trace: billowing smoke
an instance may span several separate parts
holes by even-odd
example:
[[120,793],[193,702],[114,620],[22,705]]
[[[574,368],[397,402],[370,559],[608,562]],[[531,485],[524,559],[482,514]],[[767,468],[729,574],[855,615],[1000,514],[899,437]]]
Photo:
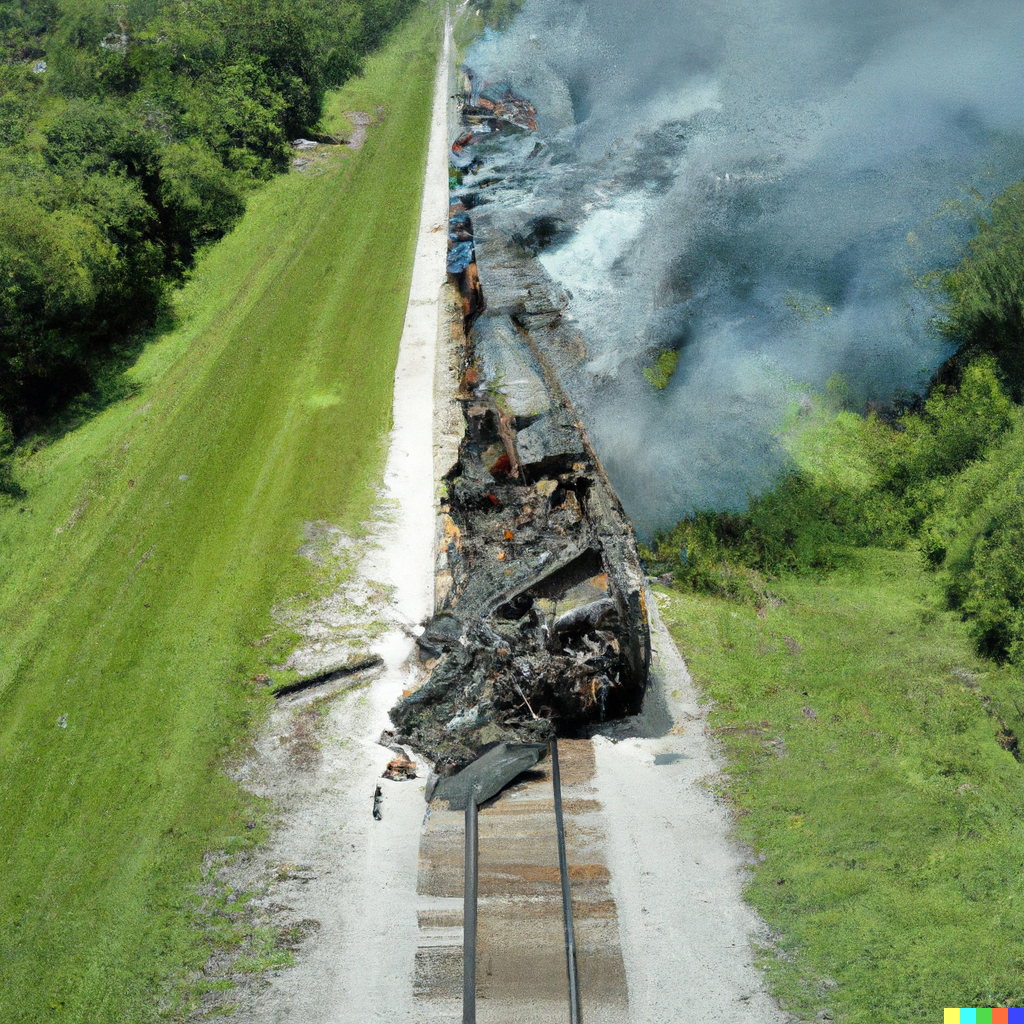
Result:
[[[528,0],[508,32],[476,43],[468,61],[485,79],[506,81],[537,105],[539,132],[503,147],[478,178],[500,169],[505,184],[489,193],[511,232],[546,224],[540,259],[566,291],[586,342],[587,359],[565,382],[640,533],[671,524],[693,507],[737,507],[770,482],[784,460],[776,435],[792,402],[839,371],[858,403],[919,390],[949,351],[927,326],[935,311],[928,291],[915,283],[920,273],[955,262],[970,231],[970,218],[946,213],[951,205],[969,209],[1024,173],[1024,22],[1018,0],[844,0],[650,0],[640,5],[611,0]],[[657,391],[642,374],[665,348],[680,352],[678,367],[667,387]]]

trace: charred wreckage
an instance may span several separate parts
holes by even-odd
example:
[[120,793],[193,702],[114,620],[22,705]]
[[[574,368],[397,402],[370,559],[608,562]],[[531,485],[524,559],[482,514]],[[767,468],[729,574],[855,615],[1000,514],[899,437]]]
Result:
[[[482,162],[473,150],[503,134],[530,132],[536,128],[534,107],[502,84],[481,87],[467,69],[459,134],[451,148],[448,272],[463,307],[452,328],[460,375],[458,396],[465,425],[456,463],[444,478],[438,516],[435,613],[419,640],[421,656],[433,665],[428,682],[402,698],[390,713],[398,739],[433,759],[438,776],[452,775],[496,744],[544,743],[554,735],[583,735],[597,724],[639,712],[647,682],[651,646],[642,572],[632,528],[546,353],[582,346],[563,314],[567,299],[549,279],[524,241],[487,230],[487,179],[470,184]],[[484,225],[487,243],[478,250],[473,218]],[[485,303],[480,274],[488,284]]]

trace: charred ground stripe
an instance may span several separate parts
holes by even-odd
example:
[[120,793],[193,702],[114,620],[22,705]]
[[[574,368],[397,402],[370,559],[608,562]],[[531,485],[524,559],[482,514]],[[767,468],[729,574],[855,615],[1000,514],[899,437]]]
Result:
[[[544,759],[533,774],[480,811],[478,986],[477,1020],[482,1024],[543,1024],[568,1021],[565,948],[560,880],[554,821],[550,759]],[[615,902],[609,890],[599,803],[593,796],[594,752],[589,741],[559,741],[567,854],[572,891],[583,1016],[587,1024],[621,1024],[627,1020],[628,1005]],[[418,884],[420,936],[413,983],[422,1024],[461,1020],[464,814],[433,805],[425,821],[421,840]]]

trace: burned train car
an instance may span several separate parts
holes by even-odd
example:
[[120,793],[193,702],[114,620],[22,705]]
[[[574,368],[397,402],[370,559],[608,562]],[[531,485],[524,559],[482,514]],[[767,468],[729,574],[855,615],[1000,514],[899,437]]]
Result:
[[[580,343],[561,316],[566,301],[522,242],[489,232],[483,256],[476,250],[472,218],[486,212],[485,200],[470,186],[453,194],[450,211],[448,272],[463,301],[458,336],[463,434],[455,466],[446,474],[438,519],[436,611],[419,640],[422,656],[434,663],[428,681],[391,709],[398,737],[430,757],[441,776],[456,771],[496,742],[543,742],[551,735],[581,735],[598,723],[639,712],[651,658],[643,574],[630,525],[546,352]],[[514,127],[523,131],[533,126],[533,109],[503,86],[467,98],[468,128],[477,127],[483,98],[488,115],[515,117]],[[455,141],[458,162],[466,165],[467,131]]]

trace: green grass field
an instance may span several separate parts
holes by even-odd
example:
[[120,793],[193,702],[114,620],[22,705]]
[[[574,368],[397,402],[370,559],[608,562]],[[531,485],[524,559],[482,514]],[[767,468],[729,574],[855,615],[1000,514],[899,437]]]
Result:
[[205,851],[235,849],[262,834],[245,826],[259,811],[223,772],[226,759],[242,750],[271,699],[253,677],[286,651],[287,636],[253,647],[272,628],[271,607],[318,584],[297,551],[306,521],[325,520],[356,533],[375,500],[390,422],[393,375],[411,272],[439,34],[437,13],[424,8],[329,106],[333,127],[345,110],[384,110],[361,152],[341,154],[319,177],[292,172],[258,192],[238,228],[207,255],[175,304],[176,326],[150,343],[130,375],[138,392],[62,439],[20,460],[17,472],[28,496],[0,509],[0,762],[0,1021],[144,1021],[174,976],[205,961],[210,946],[184,913]]
[[715,702],[709,722],[724,744],[729,762],[725,788],[737,814],[737,834],[763,857],[747,895],[778,937],[777,949],[764,958],[771,982],[784,1005],[811,1021],[825,1008],[845,1024],[937,1020],[944,1006],[1020,1006],[1024,1000],[1024,783],[1021,766],[1006,748],[1023,727],[1019,675],[978,658],[958,617],[943,611],[938,582],[917,553],[861,549],[850,553],[844,569],[821,578],[785,577],[770,582],[783,602],[763,609],[715,598],[668,591],[662,612],[704,695]]

